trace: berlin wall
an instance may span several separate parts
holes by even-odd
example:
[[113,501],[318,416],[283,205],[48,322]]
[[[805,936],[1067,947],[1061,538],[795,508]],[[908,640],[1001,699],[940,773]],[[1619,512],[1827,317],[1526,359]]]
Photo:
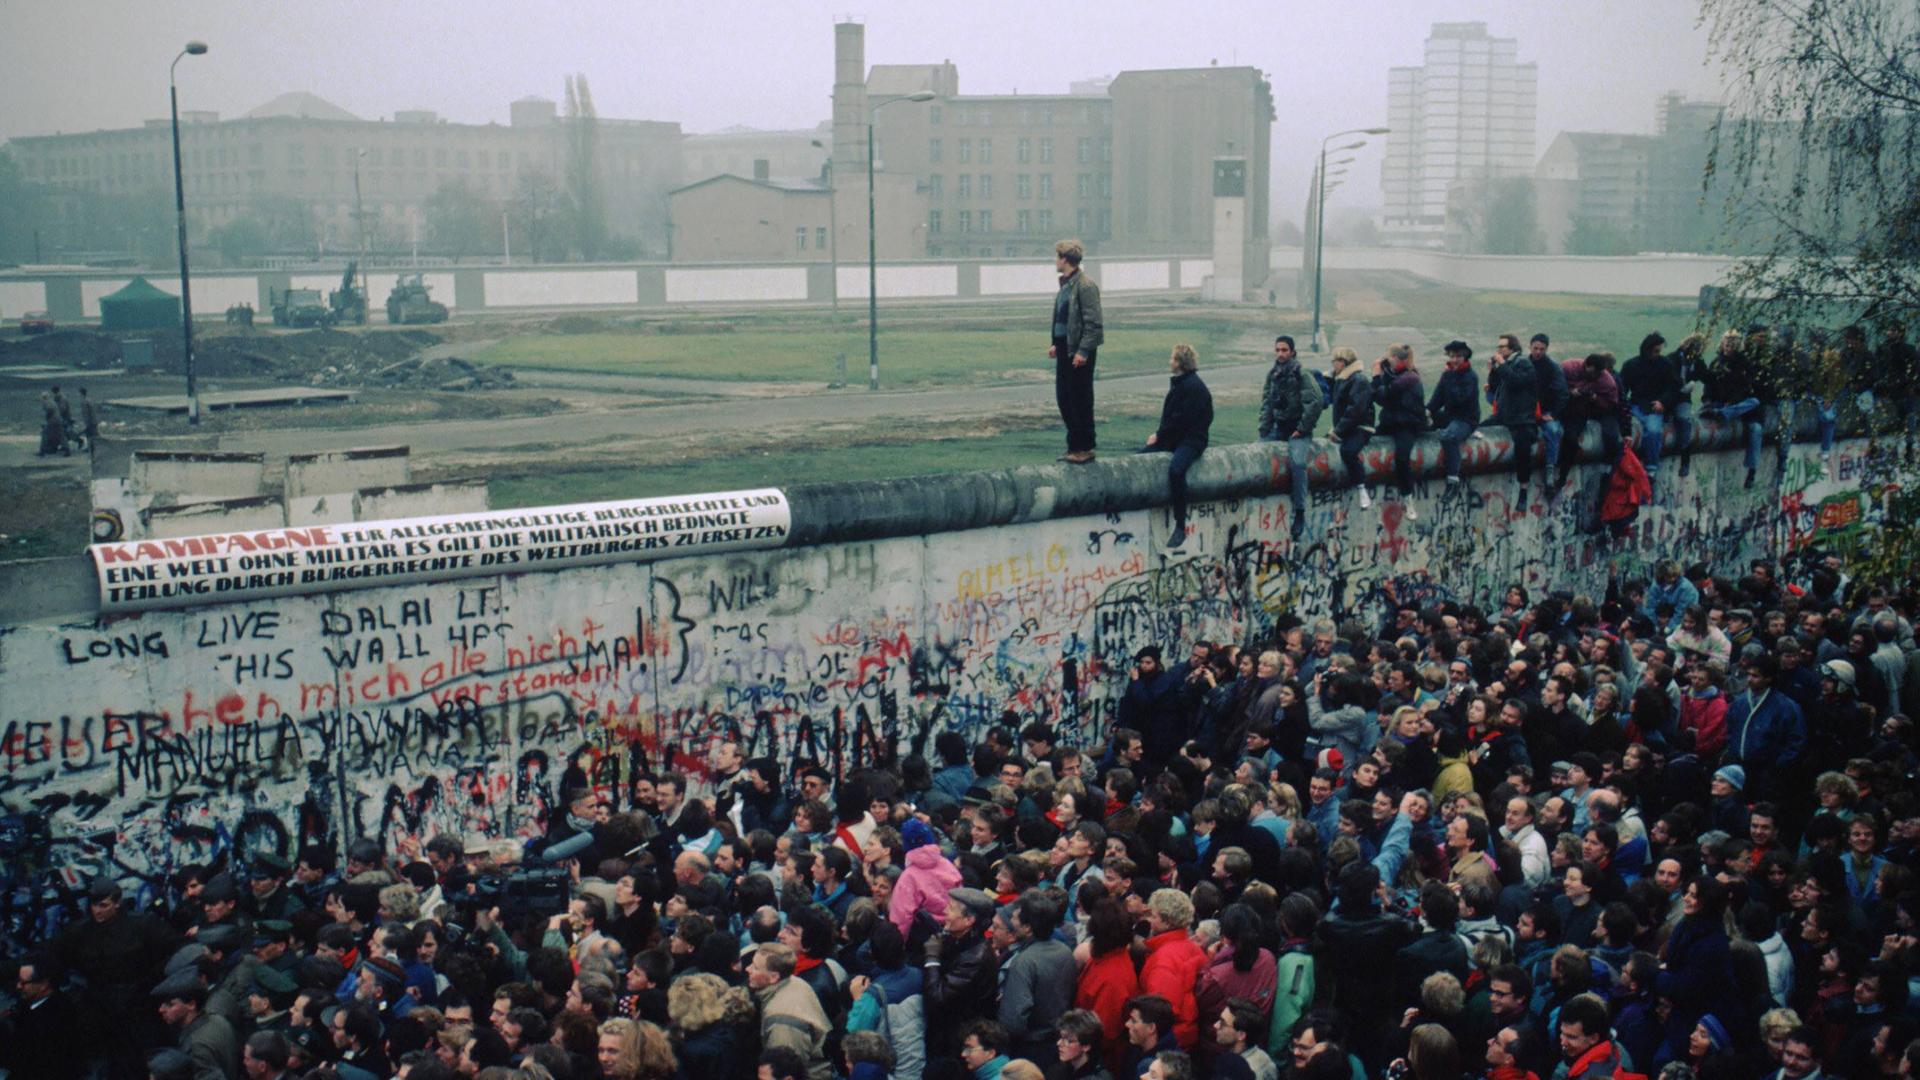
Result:
[[[1417,523],[1390,499],[1362,512],[1349,492],[1315,489],[1303,540],[1291,542],[1283,444],[1215,447],[1195,469],[1195,526],[1185,547],[1171,552],[1162,455],[880,483],[786,488],[792,520],[774,547],[561,568],[226,602],[0,630],[0,868],[14,887],[61,874],[111,872],[137,890],[154,888],[170,870],[233,849],[437,835],[529,836],[545,829],[569,755],[588,747],[609,791],[640,763],[702,777],[712,747],[725,738],[788,763],[814,759],[841,773],[884,751],[927,752],[942,729],[974,736],[1004,712],[1059,722],[1067,744],[1091,745],[1109,728],[1133,650],[1154,642],[1178,656],[1195,640],[1258,641],[1282,615],[1374,618],[1400,600],[1497,602],[1508,584],[1602,594],[1611,575],[1645,574],[1659,557],[1704,560],[1724,569],[1770,549],[1849,548],[1882,520],[1912,520],[1911,475],[1865,439],[1842,441],[1829,477],[1813,444],[1799,443],[1778,486],[1768,459],[1753,490],[1725,431],[1702,425],[1709,443],[1684,481],[1665,463],[1658,496],[1622,540],[1593,530],[1601,469],[1584,469],[1584,490],[1555,504],[1517,501],[1502,436],[1468,445],[1469,481],[1450,495],[1433,471],[1439,448],[1422,442]],[[1368,462],[1383,477],[1392,451],[1376,440]],[[1313,465],[1317,485],[1338,466],[1326,454]]]

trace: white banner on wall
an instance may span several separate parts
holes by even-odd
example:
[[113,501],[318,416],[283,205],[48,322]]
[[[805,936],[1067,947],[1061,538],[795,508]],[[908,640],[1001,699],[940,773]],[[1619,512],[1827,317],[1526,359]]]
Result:
[[782,546],[790,530],[790,506],[782,490],[753,490],[266,530],[92,545],[88,550],[97,575],[101,613],[110,614],[402,584]]

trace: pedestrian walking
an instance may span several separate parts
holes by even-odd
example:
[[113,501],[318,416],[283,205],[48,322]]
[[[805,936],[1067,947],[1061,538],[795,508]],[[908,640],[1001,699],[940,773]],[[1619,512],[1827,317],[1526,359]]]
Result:
[[1311,436],[1325,403],[1318,381],[1296,358],[1294,339],[1281,334],[1274,342],[1275,360],[1266,377],[1259,417],[1259,437],[1265,441],[1287,441],[1292,512],[1290,531],[1292,538],[1298,540],[1302,534],[1307,510],[1308,481],[1307,470],[1314,455]]
[[90,459],[94,456],[98,441],[99,421],[98,408],[89,396],[86,388],[82,387],[79,391],[81,410],[81,420],[85,443]]
[[1159,428],[1148,438],[1143,452],[1163,452],[1172,454],[1168,467],[1169,486],[1174,506],[1175,526],[1167,545],[1177,548],[1185,542],[1187,531],[1188,490],[1186,478],[1189,469],[1207,448],[1213,413],[1211,393],[1197,374],[1197,354],[1189,344],[1175,345],[1170,358],[1171,382],[1165,399]]
[[1050,357],[1055,361],[1056,399],[1066,430],[1067,451],[1059,460],[1077,464],[1088,463],[1095,459],[1094,376],[1098,347],[1104,342],[1099,286],[1080,270],[1085,251],[1079,240],[1063,240],[1056,244],[1056,268],[1060,276],[1053,312]]
[[62,453],[70,455],[71,443],[75,441],[77,429],[70,402],[57,384],[50,389],[57,410],[60,429]]

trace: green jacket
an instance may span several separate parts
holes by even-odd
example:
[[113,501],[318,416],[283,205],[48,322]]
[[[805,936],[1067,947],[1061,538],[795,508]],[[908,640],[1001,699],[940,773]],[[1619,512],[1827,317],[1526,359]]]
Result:
[[1068,357],[1084,354],[1098,348],[1104,342],[1102,313],[1099,287],[1082,269],[1076,272],[1065,287],[1069,290],[1065,337],[1068,348]]

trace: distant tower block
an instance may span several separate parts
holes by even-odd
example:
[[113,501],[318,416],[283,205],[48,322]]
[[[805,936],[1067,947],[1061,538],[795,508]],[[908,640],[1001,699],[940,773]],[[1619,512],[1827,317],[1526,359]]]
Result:
[[1212,241],[1213,273],[1206,290],[1206,299],[1221,302],[1241,302],[1245,295],[1248,234],[1246,215],[1248,211],[1247,186],[1247,160],[1241,157],[1221,157],[1213,159],[1213,218]]
[[850,183],[854,177],[864,174],[867,162],[866,126],[868,115],[867,73],[864,58],[864,25],[849,20],[835,25],[835,79],[833,91],[833,168],[836,186]]

